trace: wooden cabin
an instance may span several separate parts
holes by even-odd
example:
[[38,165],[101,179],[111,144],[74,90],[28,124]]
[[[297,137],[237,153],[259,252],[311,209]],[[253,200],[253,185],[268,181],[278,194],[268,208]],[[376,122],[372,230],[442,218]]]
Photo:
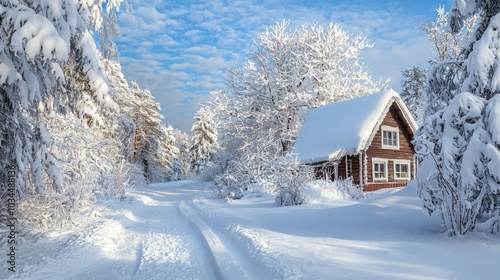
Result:
[[293,148],[303,163],[314,166],[317,176],[334,180],[352,178],[354,184],[361,186],[364,191],[371,191],[382,188],[405,186],[407,182],[415,177],[418,163],[414,157],[414,148],[411,142],[418,127],[410,112],[398,94],[392,90],[386,90],[379,93],[327,105],[311,110],[307,116]]

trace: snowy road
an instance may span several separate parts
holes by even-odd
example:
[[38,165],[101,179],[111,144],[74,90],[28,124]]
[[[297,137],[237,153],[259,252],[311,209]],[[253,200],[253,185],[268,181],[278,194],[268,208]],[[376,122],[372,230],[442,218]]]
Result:
[[[220,269],[203,235],[190,220],[181,214],[179,206],[181,202],[190,209],[192,218],[200,220],[191,205],[194,198],[203,195],[203,185],[180,182],[176,184],[160,185],[152,185],[147,188],[132,191],[124,202],[115,200],[105,209],[91,213],[99,218],[85,220],[81,226],[68,232],[57,234],[53,233],[33,244],[27,240],[18,253],[19,270],[15,278],[28,279],[218,279],[227,272],[226,268]],[[218,250],[225,250],[222,245]],[[220,258],[220,251],[215,255]],[[7,272],[2,266],[2,273]]]
[[231,202],[211,198],[204,184],[186,181],[158,184],[131,191],[125,200],[114,199],[104,206],[95,207],[88,217],[79,219],[79,225],[66,231],[54,231],[36,240],[25,240],[16,254],[17,274],[13,275],[7,271],[5,254],[0,254],[0,278],[19,279],[121,279],[193,279],[198,280],[239,279],[398,279],[414,280],[431,279],[499,279],[496,268],[500,249],[500,235],[473,233],[456,239],[440,233],[440,217],[429,218],[422,215],[420,202],[414,187],[381,190],[371,194],[368,198],[355,200],[334,199],[330,201],[290,207],[279,207],[274,200],[275,196],[262,194]]

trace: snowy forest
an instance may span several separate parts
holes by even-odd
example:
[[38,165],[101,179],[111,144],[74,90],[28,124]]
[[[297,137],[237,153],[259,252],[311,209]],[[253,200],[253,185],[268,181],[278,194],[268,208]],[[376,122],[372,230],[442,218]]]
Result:
[[[286,19],[268,27],[253,40],[253,52],[247,54],[246,64],[226,69],[226,87],[210,93],[210,100],[196,112],[191,132],[184,132],[173,128],[160,112],[160,106],[148,89],[141,89],[135,81],[127,81],[122,71],[114,38],[120,34],[116,13],[120,11],[123,0],[63,1],[23,1],[1,0],[0,13],[0,153],[1,211],[5,217],[10,210],[9,203],[16,200],[17,220],[21,228],[42,230],[71,224],[85,209],[114,197],[123,197],[128,190],[153,183],[190,179],[210,183],[215,196],[229,201],[264,192],[273,194],[278,205],[300,205],[308,202],[303,192],[306,184],[315,180],[312,168],[300,162],[292,147],[309,110],[328,104],[379,92],[387,88],[388,81],[373,79],[360,54],[364,49],[374,47],[363,37],[351,35],[337,23],[293,26]],[[417,192],[427,215],[440,215],[443,232],[453,236],[478,231],[497,233],[500,229],[500,104],[500,75],[498,58],[500,23],[500,5],[495,1],[456,0],[449,11],[439,7],[435,21],[420,26],[434,46],[426,70],[416,66],[402,70],[401,95],[420,127],[413,142],[419,163]],[[329,188],[344,188],[354,196],[362,196],[353,184],[332,181],[322,183]],[[1,223],[0,230],[7,228],[7,223]]]

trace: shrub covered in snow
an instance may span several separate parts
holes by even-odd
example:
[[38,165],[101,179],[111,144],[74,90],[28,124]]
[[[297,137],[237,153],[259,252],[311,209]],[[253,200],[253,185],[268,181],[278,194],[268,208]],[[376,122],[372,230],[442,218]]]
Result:
[[276,181],[276,185],[278,194],[276,198],[276,202],[280,205],[285,206],[300,205],[305,203],[305,198],[303,194],[302,195],[302,190],[310,179],[310,173],[306,170],[302,169],[294,171],[286,171],[282,173],[277,176]]
[[244,182],[240,182],[235,174],[229,172],[225,172],[214,177],[214,191],[218,197],[222,198],[231,199],[238,199],[242,198],[245,190],[247,190],[247,184]]
[[319,180],[308,182],[302,191],[304,198],[305,203],[323,203],[338,200],[346,200],[357,199],[366,197],[366,194],[360,189],[358,185],[354,185],[351,178],[344,180],[331,181],[329,180]]
[[310,166],[301,164],[297,159],[289,158],[278,162],[277,163],[273,180],[276,190],[277,195],[276,200],[278,204],[283,206],[300,205],[305,203],[305,198],[301,190],[305,187],[306,183],[312,180],[313,176],[313,171]]

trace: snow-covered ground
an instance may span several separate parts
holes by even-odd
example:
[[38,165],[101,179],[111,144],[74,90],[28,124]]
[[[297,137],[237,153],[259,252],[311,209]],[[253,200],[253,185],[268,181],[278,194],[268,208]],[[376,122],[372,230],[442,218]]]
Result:
[[500,253],[500,236],[476,233],[452,238],[439,233],[440,223],[438,217],[428,218],[423,215],[413,187],[383,190],[372,193],[368,198],[356,200],[343,200],[289,207],[278,207],[270,195],[229,202],[211,198],[207,183],[181,182],[157,184],[130,192],[124,202],[117,199],[95,209],[74,228],[57,232],[50,232],[36,239],[25,238],[17,253],[16,263],[17,273],[12,275],[7,270],[5,253],[0,256],[0,279],[10,275],[10,279],[499,279],[496,267]]

